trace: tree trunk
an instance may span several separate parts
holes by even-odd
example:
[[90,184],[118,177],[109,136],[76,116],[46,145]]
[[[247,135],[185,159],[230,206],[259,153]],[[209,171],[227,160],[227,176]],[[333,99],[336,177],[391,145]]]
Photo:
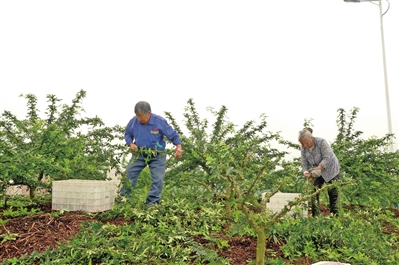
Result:
[[[257,231],[257,237],[256,256],[256,265],[263,265],[265,264],[266,248],[266,234],[264,229],[259,229],[261,230]],[[262,228],[264,228],[263,226]]]
[[269,221],[267,224],[261,223],[257,223],[252,214],[247,207],[243,206],[242,206],[241,210],[242,209],[250,225],[254,228],[256,235],[257,239],[256,254],[256,265],[264,265],[266,253],[266,233],[267,229],[266,228],[270,226],[270,225]]

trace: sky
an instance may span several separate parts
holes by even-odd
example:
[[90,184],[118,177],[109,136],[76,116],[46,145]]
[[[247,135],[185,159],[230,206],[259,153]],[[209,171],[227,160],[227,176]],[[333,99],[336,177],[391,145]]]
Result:
[[[211,107],[217,110],[226,105],[228,118],[239,126],[250,120],[257,120],[261,114],[266,114],[269,131],[280,132],[284,139],[297,142],[298,131],[302,129],[305,119],[313,121],[314,135],[333,142],[337,134],[337,112],[341,107],[349,114],[354,107],[360,108],[354,129],[363,132],[363,138],[384,136],[388,131],[388,119],[379,10],[378,2],[347,3],[342,0],[262,0],[159,0],[66,0],[0,0],[0,114],[7,110],[22,118],[26,115],[26,101],[20,94],[34,94],[38,99],[38,106],[43,116],[47,105],[46,95],[54,94],[68,105],[81,88],[88,93],[83,103],[86,117],[98,116],[109,126],[126,124],[133,117],[135,103],[142,100],[150,102],[153,113],[163,115],[166,110],[184,127],[183,111],[189,99],[193,99],[199,116],[212,122],[214,117],[206,108]],[[383,25],[392,132],[398,135],[399,107],[399,40],[397,36],[399,21],[399,1],[391,0],[389,10],[383,17]],[[388,9],[388,1],[382,0],[383,13]]]

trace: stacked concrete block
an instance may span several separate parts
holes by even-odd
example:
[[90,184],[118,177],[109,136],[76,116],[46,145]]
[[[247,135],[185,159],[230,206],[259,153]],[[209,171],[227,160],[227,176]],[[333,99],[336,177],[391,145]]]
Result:
[[[289,202],[294,200],[302,194],[300,193],[286,193],[278,192],[272,196],[269,201],[270,202],[266,202],[266,208],[270,210],[275,213],[278,212],[284,208]],[[291,215],[298,214],[301,216],[306,217],[308,216],[307,201],[303,202],[302,203],[302,204],[297,206],[301,207],[301,211],[299,213],[295,211],[295,206],[290,209],[289,214]],[[264,199],[267,193],[266,192],[262,194],[262,198]]]

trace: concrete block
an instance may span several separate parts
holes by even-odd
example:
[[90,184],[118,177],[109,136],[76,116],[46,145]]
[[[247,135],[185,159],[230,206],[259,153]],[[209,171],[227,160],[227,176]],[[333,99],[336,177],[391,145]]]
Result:
[[[278,212],[286,206],[289,202],[294,200],[302,194],[300,193],[286,193],[278,192],[271,197],[269,202],[266,202],[266,208],[270,210],[275,213]],[[307,203],[308,202],[304,201],[301,206],[300,204],[301,210],[299,214],[304,217],[307,217],[308,215]],[[294,209],[296,208],[294,206],[289,212],[290,215],[294,215],[296,213]],[[264,199],[266,195],[266,193],[262,193],[262,198]]]

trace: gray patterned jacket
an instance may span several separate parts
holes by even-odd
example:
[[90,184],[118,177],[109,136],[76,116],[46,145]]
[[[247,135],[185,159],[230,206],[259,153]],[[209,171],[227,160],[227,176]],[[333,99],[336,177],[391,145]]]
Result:
[[339,162],[331,147],[325,139],[318,137],[314,137],[313,142],[313,149],[308,149],[302,146],[301,152],[302,164],[302,168],[303,172],[308,171],[310,172],[313,168],[319,165],[323,167],[321,174],[325,182],[329,182],[336,176],[339,174],[340,168]]

